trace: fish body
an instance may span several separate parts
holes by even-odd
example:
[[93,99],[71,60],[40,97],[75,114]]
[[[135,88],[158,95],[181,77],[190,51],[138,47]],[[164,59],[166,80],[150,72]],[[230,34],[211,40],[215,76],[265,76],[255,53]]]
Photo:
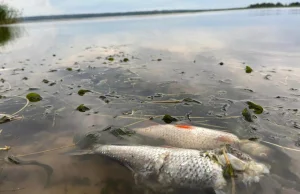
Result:
[[151,185],[150,187],[154,187],[159,186],[159,188],[191,188],[195,189],[212,188],[219,190],[223,189],[226,185],[226,181],[223,176],[222,166],[217,162],[213,160],[206,154],[197,150],[182,149],[176,148],[167,148],[147,146],[124,146],[102,145],[96,145],[93,149],[95,154],[97,153],[119,161],[133,171],[136,182]]
[[[147,146],[132,146],[110,145],[102,145],[98,144],[93,146],[91,150],[88,151],[88,154],[99,154],[115,160],[127,167],[133,172],[135,180],[138,185],[144,185],[154,190],[162,190],[186,188],[191,189],[198,189],[213,188],[215,191],[220,192],[225,189],[227,182],[223,175],[227,165],[227,162],[221,149],[202,151],[192,149],[170,148]],[[242,160],[230,153],[226,154],[233,168],[242,181],[248,184],[254,182],[258,182],[261,176],[269,173],[269,169],[264,164],[258,163],[251,159]]]
[[169,124],[165,125],[154,125],[149,127],[143,128],[139,128],[133,129],[136,133],[144,136],[164,140],[166,144],[172,146],[181,148],[206,150],[218,148],[229,144],[232,145],[237,144],[241,141],[238,137],[233,134],[225,132],[199,127],[188,125],[180,125],[182,124],[174,125]]

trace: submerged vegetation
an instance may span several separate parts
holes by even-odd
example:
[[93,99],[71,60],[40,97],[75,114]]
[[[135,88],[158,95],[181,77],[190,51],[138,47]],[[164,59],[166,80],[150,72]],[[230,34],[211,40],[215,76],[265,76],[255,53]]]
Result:
[[170,124],[170,123],[178,121],[179,120],[175,118],[170,115],[164,115],[164,117],[162,119],[165,123]]
[[8,5],[1,3],[0,4],[0,25],[3,24],[10,24],[18,22],[19,19],[21,15],[21,13],[17,10],[8,6]]
[[246,103],[249,105],[249,109],[253,109],[255,114],[261,114],[263,111],[263,107],[259,105],[249,101]]
[[253,70],[251,67],[247,66],[246,67],[245,69],[246,73],[251,73]]
[[91,92],[90,90],[86,90],[82,89],[78,91],[78,95],[82,96],[86,94],[84,93]]
[[76,109],[77,110],[80,112],[85,112],[90,110],[91,109],[87,107],[83,104],[79,105]]
[[26,98],[31,102],[37,102],[42,100],[42,98],[39,94],[35,93],[30,93],[28,94],[27,94]]
[[246,107],[242,112],[242,114],[245,120],[249,122],[253,122],[253,120],[251,114]]

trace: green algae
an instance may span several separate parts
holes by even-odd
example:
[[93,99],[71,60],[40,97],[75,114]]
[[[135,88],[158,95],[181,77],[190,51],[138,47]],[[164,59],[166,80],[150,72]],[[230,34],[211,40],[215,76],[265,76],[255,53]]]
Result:
[[42,100],[42,98],[39,94],[35,93],[30,93],[28,94],[27,94],[26,98],[31,102],[37,102]]
[[85,112],[90,110],[91,109],[87,107],[83,104],[79,105],[76,109],[77,110],[80,112]]

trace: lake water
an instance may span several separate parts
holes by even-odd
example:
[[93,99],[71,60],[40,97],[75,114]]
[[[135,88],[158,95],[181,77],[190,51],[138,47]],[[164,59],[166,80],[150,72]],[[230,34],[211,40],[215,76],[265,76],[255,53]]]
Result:
[[[147,125],[147,122],[134,123],[143,119],[160,115],[184,116],[191,112],[193,125],[232,132],[242,139],[257,137],[266,141],[297,149],[300,145],[300,102],[300,25],[300,9],[263,9],[228,12],[214,12],[195,14],[156,16],[145,16],[80,20],[74,20],[26,23],[0,28],[2,35],[0,43],[0,78],[5,79],[0,82],[0,95],[7,97],[0,99],[0,113],[13,114],[25,105],[26,100],[17,96],[24,97],[33,90],[43,97],[42,101],[30,104],[21,112],[17,114],[21,119],[1,124],[0,147],[7,145],[12,147],[8,153],[2,152],[2,158],[6,155],[25,155],[22,160],[34,160],[52,167],[54,171],[46,189],[47,175],[42,167],[31,165],[10,165],[2,163],[0,171],[0,193],[45,194],[71,194],[142,193],[136,189],[130,172],[122,166],[98,156],[80,157],[71,157],[66,154],[71,148],[31,155],[27,154],[70,145],[76,133],[102,129],[110,125],[135,127]],[[300,192],[300,153],[269,146],[273,153],[263,161],[271,166],[271,173],[258,183],[247,187],[241,184],[237,186],[237,193],[262,194],[294,194]],[[241,114],[248,100],[264,106],[264,111],[251,123],[245,121]],[[190,98],[202,103],[167,103],[157,104],[152,101],[179,100]],[[83,113],[75,110],[80,104],[84,104],[92,110]],[[81,88],[93,91],[82,96],[76,94]],[[244,68],[248,65],[255,71],[247,75]],[[159,123],[164,123],[159,116],[153,120]],[[113,56],[114,61],[106,60],[107,56]],[[127,57],[129,62],[119,62]],[[72,67],[72,71],[65,70]],[[42,81],[49,80],[47,84]]]

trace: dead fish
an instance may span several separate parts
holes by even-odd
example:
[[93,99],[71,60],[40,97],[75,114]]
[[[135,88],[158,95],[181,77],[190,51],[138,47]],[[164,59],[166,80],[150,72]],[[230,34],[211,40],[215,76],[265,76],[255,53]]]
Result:
[[241,140],[235,135],[227,132],[221,131],[195,126],[183,124],[171,125],[171,124],[164,125],[154,125],[149,127],[141,128],[136,128],[132,130],[137,134],[148,137],[163,140],[167,145],[175,147],[190,149],[204,150],[215,149],[220,148],[226,145],[232,145],[232,146],[240,149],[244,152],[253,156],[260,158],[264,158],[269,156],[272,152],[272,150],[266,146],[263,145],[258,142],[255,142],[247,140]]
[[[146,186],[154,191],[161,191],[173,189],[198,189],[213,188],[218,193],[222,193],[226,186],[227,182],[223,175],[226,162],[225,157],[219,154],[220,150],[202,151],[189,149],[156,147],[148,146],[132,146],[110,145],[100,145],[98,144],[93,146],[91,150],[87,150],[82,153],[87,154],[99,154],[110,158],[116,160],[130,169],[133,173],[136,184]],[[235,170],[242,175],[242,181],[248,184],[254,181],[257,182],[262,175],[269,173],[269,169],[265,165],[257,163],[253,160],[249,161],[243,161],[228,153],[228,157],[234,169]]]
[[166,125],[156,125],[144,128],[139,128],[133,129],[136,133],[144,136],[152,138],[161,139],[165,141],[168,145],[181,148],[194,149],[198,149],[205,150],[219,148],[226,145],[230,144],[231,145],[237,144],[241,141],[238,137],[230,133],[199,127],[188,125],[180,124],[174,125],[168,124]]

